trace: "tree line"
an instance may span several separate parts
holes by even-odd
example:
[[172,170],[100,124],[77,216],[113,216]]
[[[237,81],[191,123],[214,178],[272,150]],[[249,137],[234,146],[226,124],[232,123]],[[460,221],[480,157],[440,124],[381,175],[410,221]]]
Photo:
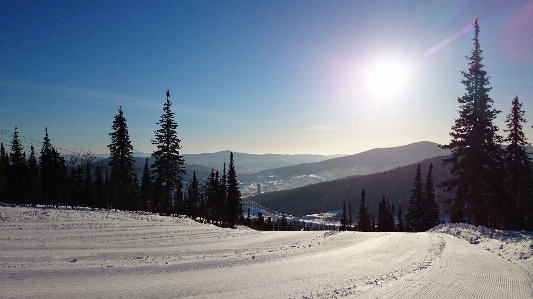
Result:
[[133,147],[130,140],[127,122],[121,106],[112,123],[111,142],[108,146],[110,152],[109,171],[93,164],[94,157],[89,154],[75,153],[69,156],[62,156],[51,143],[46,127],[39,158],[32,144],[27,158],[16,126],[13,133],[9,151],[0,143],[0,202],[22,205],[68,206],[75,208],[82,206],[96,208],[154,212],[163,215],[184,215],[230,228],[245,221],[242,212],[242,197],[239,189],[233,153],[230,154],[229,168],[227,174],[225,167],[222,175],[213,170],[205,183],[200,184],[194,172],[192,180],[185,189],[183,177],[185,173],[183,156],[179,152],[181,145],[176,131],[177,125],[171,107],[170,94],[167,89],[162,115],[158,123],[159,127],[152,142],[157,147],[151,155],[155,160],[151,166],[146,159],[141,180],[138,180],[133,158]]

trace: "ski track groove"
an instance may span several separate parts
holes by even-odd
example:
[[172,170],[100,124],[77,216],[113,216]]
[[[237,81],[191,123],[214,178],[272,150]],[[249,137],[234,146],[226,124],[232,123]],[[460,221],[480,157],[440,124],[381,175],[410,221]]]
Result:
[[92,298],[96,297],[119,298],[144,297],[169,298],[430,298],[533,298],[533,281],[531,273],[520,261],[508,261],[482,248],[449,235],[438,233],[371,233],[330,231],[310,232],[260,232],[246,229],[230,230],[197,223],[189,219],[112,211],[0,207],[0,298],[52,297],[57,298]]

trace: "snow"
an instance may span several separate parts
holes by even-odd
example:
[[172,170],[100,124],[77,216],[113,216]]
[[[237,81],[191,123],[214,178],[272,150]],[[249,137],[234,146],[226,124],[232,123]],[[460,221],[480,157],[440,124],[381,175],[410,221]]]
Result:
[[0,298],[267,298],[533,298],[533,271],[531,265],[531,233],[495,231],[458,225],[436,227],[433,232],[417,233],[376,233],[321,231],[299,232],[260,232],[243,228],[232,230],[199,223],[183,217],[162,217],[156,215],[115,211],[82,209],[78,210],[0,206]]

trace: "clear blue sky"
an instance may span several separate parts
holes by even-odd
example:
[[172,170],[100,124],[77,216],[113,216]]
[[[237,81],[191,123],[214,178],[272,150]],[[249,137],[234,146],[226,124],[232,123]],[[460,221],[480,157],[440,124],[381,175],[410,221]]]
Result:
[[[17,126],[28,150],[32,139],[41,142],[47,126],[53,146],[108,154],[112,121],[121,105],[128,124],[134,150],[150,152],[155,148],[151,143],[165,100],[165,90],[170,89],[183,154],[227,150],[254,153],[278,153],[351,154],[378,147],[397,146],[423,140],[446,143],[458,109],[457,98],[464,94],[460,71],[467,71],[467,57],[472,49],[473,32],[466,27],[479,17],[480,40],[487,72],[491,77],[491,94],[496,108],[502,110],[497,122],[501,131],[515,95],[524,103],[528,124],[526,136],[533,140],[533,1],[528,1],[293,1],[47,1],[4,0],[0,2],[0,117],[1,141],[8,146],[11,138],[8,134]],[[384,95],[372,90],[367,81],[382,63],[400,65],[408,72],[398,77],[406,82],[395,91]]]

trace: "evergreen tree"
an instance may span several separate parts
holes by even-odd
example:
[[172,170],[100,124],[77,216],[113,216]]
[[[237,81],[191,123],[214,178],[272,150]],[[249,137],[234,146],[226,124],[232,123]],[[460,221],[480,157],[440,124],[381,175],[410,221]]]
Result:
[[28,169],[28,197],[29,201],[28,203],[35,207],[38,202],[39,180],[39,168],[37,160],[35,156],[35,151],[33,145],[31,145],[30,156],[27,161]]
[[368,206],[367,206],[365,197],[366,195],[364,190],[362,190],[361,195],[361,199],[359,208],[358,221],[358,230],[366,232],[371,231],[371,227],[370,216],[368,212]]
[[474,48],[470,57],[467,57],[469,66],[468,72],[461,71],[463,78],[461,83],[465,85],[466,93],[458,99],[460,105],[459,116],[452,127],[450,143],[441,147],[451,150],[451,157],[444,159],[444,164],[450,164],[452,178],[441,184],[450,191],[455,191],[455,196],[450,201],[449,213],[452,222],[470,222],[476,225],[493,226],[491,220],[496,212],[494,206],[501,199],[502,189],[500,136],[497,135],[498,128],[493,122],[499,112],[492,107],[493,101],[488,94],[491,89],[489,85],[489,77],[483,68],[481,50],[479,42],[479,28],[477,19],[474,24]]
[[97,203],[95,190],[92,173],[91,170],[91,164],[89,159],[87,159],[85,165],[84,173],[83,178],[83,193],[82,195],[83,201],[87,207],[89,207],[93,208],[97,207]]
[[242,216],[242,200],[241,193],[239,189],[239,184],[237,180],[237,174],[235,169],[235,165],[233,155],[233,151],[230,154],[230,160],[228,174],[227,200],[228,211],[227,214],[229,227],[234,227],[237,222]]
[[340,231],[346,231],[347,229],[348,220],[347,215],[346,204],[344,200],[343,205],[343,207],[341,219],[340,223],[341,223],[340,227],[339,228]]
[[402,209],[401,208],[401,204],[398,208],[398,217],[397,215],[398,223],[398,231],[401,232],[405,231],[403,219]]
[[105,190],[104,181],[102,175],[101,167],[97,165],[95,169],[94,180],[95,204],[97,208],[105,208],[106,206],[106,200],[105,196],[106,192]]
[[19,134],[16,126],[11,143],[10,162],[12,163],[8,169],[8,192],[9,196],[8,201],[17,204],[26,204],[26,189],[27,183],[26,179],[27,171],[26,157],[23,149],[22,144],[19,138]]
[[166,91],[166,102],[163,109],[164,113],[157,124],[161,126],[155,133],[155,139],[151,142],[158,147],[151,155],[156,159],[153,165],[154,171],[155,183],[158,189],[162,191],[157,199],[160,207],[159,213],[163,215],[168,215],[172,213],[172,208],[174,204],[182,199],[182,179],[185,172],[183,168],[184,162],[183,156],[179,152],[181,140],[177,138],[176,128],[178,126],[174,119],[174,114],[171,110],[172,102],[171,104],[169,90]]
[[132,154],[133,150],[129,136],[126,120],[120,106],[118,114],[114,118],[112,127],[113,132],[109,133],[112,142],[107,146],[110,150],[110,162],[108,163],[111,167],[110,182],[111,186],[112,207],[116,209],[125,210],[133,210],[134,183],[133,185],[135,171],[134,166],[134,162]]
[[439,212],[439,208],[435,200],[436,199],[433,180],[433,166],[431,162],[429,168],[426,178],[424,187],[423,200],[423,211],[424,211],[422,219],[422,230],[425,231],[439,224],[440,222]]
[[84,172],[82,166],[73,166],[70,171],[69,182],[68,203],[73,210],[80,206],[83,202],[84,197],[83,196],[83,191],[84,176],[83,178]]
[[9,156],[5,148],[3,143],[1,143],[0,146],[0,202],[8,202],[7,198],[6,197],[6,191],[8,176],[9,167],[10,165]]
[[45,128],[45,136],[43,140],[42,146],[39,159],[40,177],[40,192],[41,202],[46,205],[53,205],[57,206],[59,205],[66,175],[65,168],[65,162],[64,158],[60,156],[59,152],[53,147],[49,138],[47,128]]
[[525,147],[530,144],[524,134],[522,124],[526,122],[523,109],[517,95],[512,102],[513,108],[506,118],[506,122],[507,130],[503,130],[509,134],[504,140],[508,145],[504,152],[504,159],[509,195],[506,200],[502,205],[502,211],[506,212],[503,216],[506,225],[502,228],[511,229],[525,229],[532,230],[533,227],[526,227],[527,217],[533,218],[533,183],[532,160]]
[[422,194],[423,190],[423,185],[422,181],[421,174],[420,164],[418,164],[415,176],[415,179],[413,189],[411,189],[411,195],[408,204],[408,211],[406,215],[406,220],[410,229],[414,231],[423,231],[422,227],[423,215],[423,208],[422,204],[423,200]]
[[196,219],[198,212],[198,207],[200,200],[200,193],[198,180],[197,180],[195,171],[194,170],[192,180],[187,189],[187,193],[186,200],[184,206],[185,214],[189,216],[193,219]]
[[152,180],[149,168],[148,158],[146,158],[141,179],[141,187],[140,191],[141,195],[141,205],[140,209],[145,211],[152,212]]
[[349,209],[348,216],[348,229],[351,230],[352,230],[353,226],[353,217],[352,212],[351,201],[349,201],[349,207],[348,211]]

